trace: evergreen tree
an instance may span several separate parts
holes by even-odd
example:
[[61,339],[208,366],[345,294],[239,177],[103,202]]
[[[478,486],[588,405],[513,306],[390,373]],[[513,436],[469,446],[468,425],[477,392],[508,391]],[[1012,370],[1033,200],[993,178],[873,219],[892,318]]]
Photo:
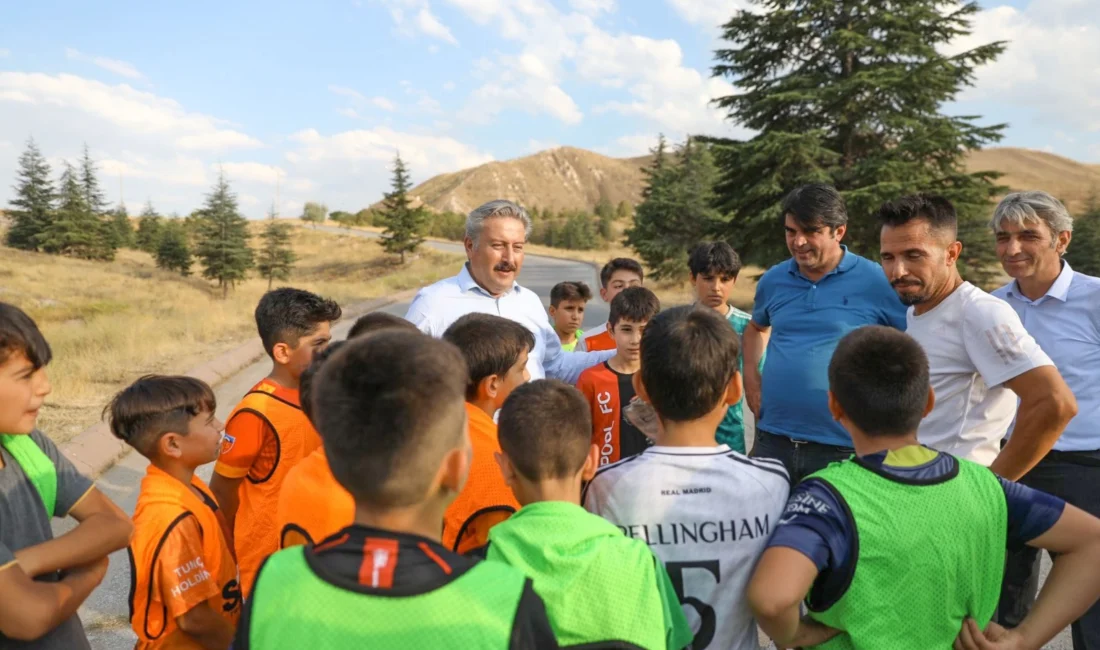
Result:
[[375,215],[376,222],[384,226],[381,244],[388,253],[400,255],[401,263],[405,263],[407,253],[414,252],[423,241],[422,233],[426,220],[426,215],[423,207],[414,208],[408,192],[412,185],[407,168],[399,154],[396,154],[391,193],[386,193],[381,210]]
[[4,240],[8,246],[26,250],[39,250],[41,236],[51,220],[56,196],[49,165],[37,146],[33,138],[29,138],[25,150],[19,159],[19,169],[17,173],[17,182],[14,188],[16,196],[11,202],[12,209],[7,212],[12,222]]
[[187,233],[181,219],[170,219],[163,225],[158,241],[155,257],[158,268],[178,272],[185,277],[190,276],[193,257]]
[[713,207],[717,170],[709,146],[690,137],[678,150],[674,164],[669,164],[660,144],[655,152],[654,162],[647,171],[648,183],[644,193],[646,197],[636,210],[634,225],[627,233],[627,243],[637,251],[658,279],[684,279],[688,276],[687,259],[690,248],[722,223],[719,213]]
[[739,11],[724,27],[724,39],[733,45],[718,51],[714,74],[730,78],[738,93],[715,100],[732,120],[759,133],[749,141],[723,141],[717,156],[722,173],[717,203],[731,220],[716,231],[731,241],[749,262],[767,266],[787,257],[779,211],[783,195],[798,185],[812,181],[832,183],[845,197],[851,218],[845,241],[855,252],[877,258],[880,228],[871,216],[883,202],[920,191],[945,195],[957,206],[964,248],[962,270],[978,281],[997,266],[986,224],[998,174],[990,172],[967,173],[962,162],[966,151],[999,140],[1005,125],[978,126],[978,116],[947,116],[940,111],[974,80],[975,68],[994,60],[1005,48],[1000,41],[952,55],[940,54],[949,43],[969,34],[971,18],[978,10],[977,2],[949,0],[753,0],[763,11]]
[[66,162],[61,176],[58,207],[39,239],[40,249],[46,252],[93,260],[112,260],[115,252],[106,235],[107,233],[99,216],[92,212],[86,201],[86,197],[79,179],[78,171]]
[[245,278],[247,271],[254,265],[253,252],[249,245],[250,235],[247,220],[239,213],[236,196],[231,190],[225,174],[221,172],[215,185],[199,212],[196,254],[203,266],[203,277],[217,281],[225,298],[232,286]]
[[1088,275],[1100,277],[1100,197],[1094,194],[1089,200],[1084,214],[1074,220],[1074,227],[1072,239],[1064,258],[1074,270]]
[[606,241],[610,241],[613,236],[613,223],[615,219],[615,210],[610,200],[603,189],[601,187],[600,194],[600,199],[595,208],[595,214],[598,220],[599,235]]
[[139,218],[137,232],[135,237],[137,248],[154,255],[159,248],[161,238],[164,228],[164,220],[156,211],[151,202],[148,200]]
[[135,238],[134,229],[129,217],[125,204],[121,204],[110,213],[110,217],[108,235],[111,246],[116,249],[134,246]]
[[290,224],[276,220],[273,206],[269,220],[262,234],[263,246],[259,251],[256,267],[262,278],[268,279],[268,291],[272,288],[273,281],[277,279],[283,281],[289,279],[296,257],[290,242]]
[[85,143],[79,171],[79,183],[87,206],[95,215],[102,216],[109,214],[108,203],[99,183],[98,176],[98,171],[95,161],[91,158],[88,146]]

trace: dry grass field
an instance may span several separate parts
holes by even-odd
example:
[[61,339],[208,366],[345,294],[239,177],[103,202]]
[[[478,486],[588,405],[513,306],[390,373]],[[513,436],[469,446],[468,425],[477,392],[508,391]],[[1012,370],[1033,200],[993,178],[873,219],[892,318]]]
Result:
[[[22,307],[39,323],[53,349],[54,359],[48,368],[53,389],[38,423],[56,442],[65,441],[98,420],[102,408],[114,392],[137,377],[151,372],[183,372],[255,336],[253,309],[268,285],[264,279],[250,279],[237,286],[224,301],[218,288],[198,277],[187,278],[157,269],[149,254],[124,249],[113,263],[90,262],[2,248],[0,254],[0,299]],[[428,251],[402,268],[395,266],[376,241],[294,229],[292,242],[299,260],[289,282],[275,284],[304,288],[333,298],[345,306],[430,283],[449,273],[456,266],[454,256]]]

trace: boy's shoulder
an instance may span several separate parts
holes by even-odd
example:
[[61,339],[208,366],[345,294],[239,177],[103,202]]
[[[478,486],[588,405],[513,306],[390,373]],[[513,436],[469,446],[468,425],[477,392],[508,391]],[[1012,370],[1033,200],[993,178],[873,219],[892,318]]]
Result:
[[742,334],[745,328],[748,324],[752,316],[748,313],[730,304],[727,319],[738,333]]
[[781,461],[768,458],[750,457],[732,450],[726,457],[735,464],[737,472],[753,476],[763,484],[767,486],[781,485],[785,490],[789,490],[790,482],[789,473]]
[[583,381],[594,382],[615,376],[608,367],[606,362],[602,362],[588,368],[581,372],[578,379],[578,384]]

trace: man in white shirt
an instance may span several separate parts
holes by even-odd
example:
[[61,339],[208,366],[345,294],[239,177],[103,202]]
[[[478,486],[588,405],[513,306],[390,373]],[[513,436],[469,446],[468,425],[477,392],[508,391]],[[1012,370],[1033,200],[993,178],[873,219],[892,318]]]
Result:
[[[929,358],[936,407],[921,423],[918,434],[923,445],[986,465],[1008,480],[1017,480],[1045,456],[1076,412],[1076,399],[1049,358],[1024,328],[1017,313],[1007,304],[962,279],[955,265],[963,249],[957,238],[957,216],[951,203],[943,197],[920,195],[901,198],[880,208],[882,266],[885,274],[904,304],[909,305],[906,331],[921,344]],[[1017,423],[1011,441],[999,449],[1015,414]]]
[[511,319],[527,327],[535,336],[535,347],[529,355],[528,370],[532,380],[549,376],[574,385],[582,370],[608,360],[615,352],[568,353],[563,350],[560,341],[537,294],[517,284],[516,279],[523,265],[525,244],[531,232],[531,218],[522,207],[510,201],[496,200],[475,209],[467,218],[464,244],[468,260],[457,276],[442,280],[420,290],[405,317],[425,333],[438,338],[460,317],[470,313],[485,313]]
[[642,365],[634,380],[639,398],[651,404],[660,422],[653,447],[599,470],[582,497],[584,508],[616,524],[625,535],[646,541],[666,567],[694,635],[693,649],[758,650],[758,630],[744,593],[754,567],[784,509],[789,491],[789,476],[778,460],[749,458],[717,442],[715,433],[729,406],[740,402],[739,339],[729,323],[710,308],[687,306],[663,311],[646,325],[641,344]]

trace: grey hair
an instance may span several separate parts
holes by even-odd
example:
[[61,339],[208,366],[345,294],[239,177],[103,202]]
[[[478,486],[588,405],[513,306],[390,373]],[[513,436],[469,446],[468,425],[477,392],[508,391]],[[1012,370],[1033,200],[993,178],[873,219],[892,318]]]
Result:
[[1002,224],[1009,223],[1022,227],[1027,222],[1033,223],[1042,222],[1048,226],[1055,237],[1062,232],[1073,232],[1073,219],[1063,203],[1045,191],[1027,191],[1008,194],[995,209],[990,225],[995,232],[1000,232]]
[[525,231],[525,240],[529,239],[532,231],[532,221],[527,211],[519,205],[513,202],[505,200],[494,200],[483,205],[470,212],[466,220],[465,235],[473,241],[475,248],[478,244],[485,220],[496,218],[514,218],[519,220],[523,223]]

